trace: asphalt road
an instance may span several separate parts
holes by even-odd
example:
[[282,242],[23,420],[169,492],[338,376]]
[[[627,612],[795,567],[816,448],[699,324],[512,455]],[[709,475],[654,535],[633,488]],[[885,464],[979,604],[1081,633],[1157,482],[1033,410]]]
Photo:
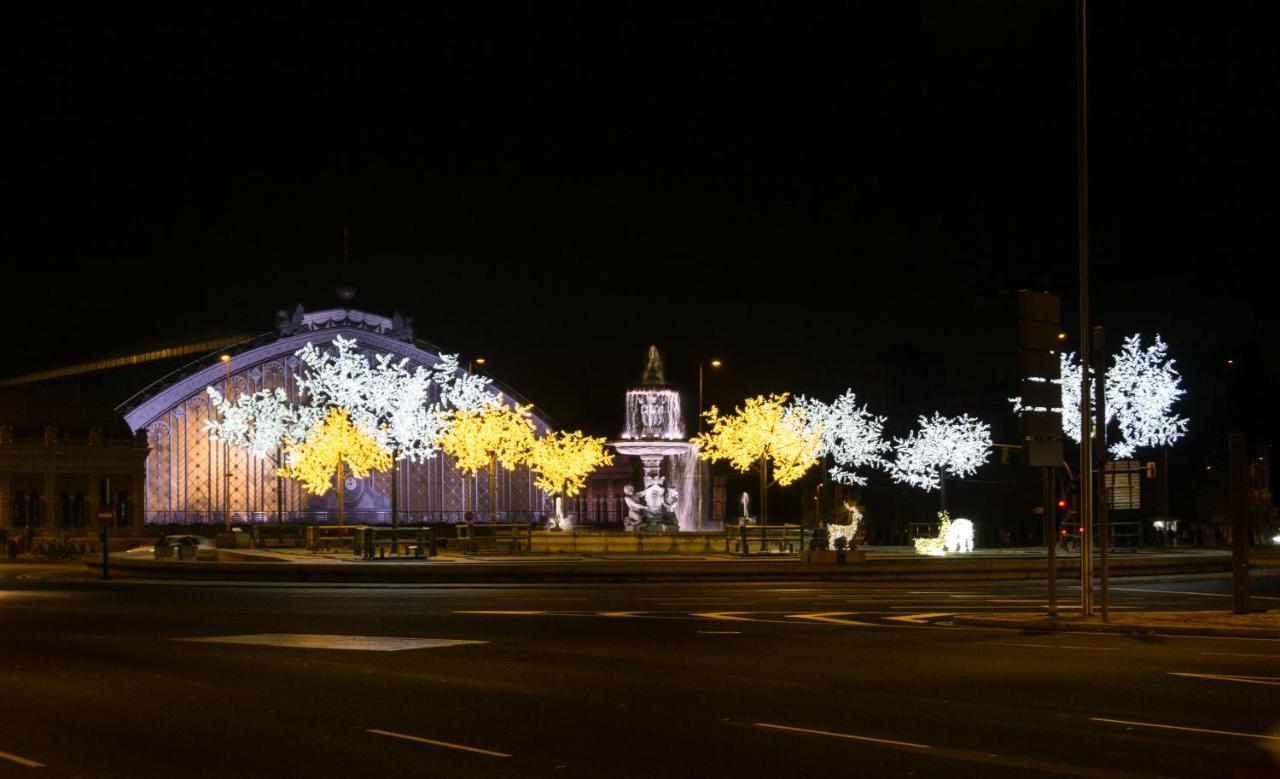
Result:
[[[587,585],[462,587],[241,586],[92,581],[72,568],[0,565],[0,776],[852,776],[1278,776],[1280,767],[1280,641],[1024,633],[948,626],[948,615],[966,611],[1038,609],[1044,602],[1043,588],[882,588],[844,584]],[[1116,608],[1226,609],[1225,582],[1116,586]],[[1280,607],[1280,579],[1260,579],[1254,588],[1261,606]],[[478,642],[407,647],[385,637]]]

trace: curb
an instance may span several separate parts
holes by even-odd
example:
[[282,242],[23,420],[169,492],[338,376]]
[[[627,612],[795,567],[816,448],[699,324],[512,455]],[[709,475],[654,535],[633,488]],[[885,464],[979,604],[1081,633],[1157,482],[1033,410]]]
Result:
[[1188,636],[1242,638],[1280,639],[1280,629],[1144,624],[1103,624],[1068,622],[1048,618],[1016,620],[986,617],[978,615],[957,615],[952,618],[952,623],[958,626],[1046,632],[1110,633],[1114,634]]
[[[1043,561],[974,559],[939,562],[935,560],[872,560],[849,564],[806,563],[797,560],[716,562],[668,560],[614,562],[550,561],[468,563],[464,564],[384,562],[329,563],[170,561],[112,558],[112,574],[122,578],[241,581],[436,584],[461,583],[567,582],[611,583],[628,582],[732,582],[811,581],[949,583],[1043,583],[1045,570]],[[1182,558],[1149,558],[1116,568],[1111,575],[1117,579],[1136,577],[1224,574],[1230,567],[1226,555]],[[99,572],[100,560],[84,560],[91,572]]]

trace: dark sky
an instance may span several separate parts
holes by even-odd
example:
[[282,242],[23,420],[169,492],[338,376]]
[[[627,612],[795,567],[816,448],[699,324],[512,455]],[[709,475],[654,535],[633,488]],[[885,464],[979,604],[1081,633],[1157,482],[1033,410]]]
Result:
[[[489,357],[492,371],[567,424],[613,433],[624,386],[638,377],[648,343],[665,349],[673,380],[693,387],[699,355],[727,361],[709,395],[722,403],[762,389],[833,392],[849,384],[861,361],[906,341],[948,358],[957,388],[999,377],[1014,358],[1010,289],[1047,287],[1075,307],[1075,99],[1073,2],[894,2],[836,10],[801,4],[584,5],[572,11],[525,3],[499,11],[425,4],[417,15],[379,18],[314,12],[247,16],[78,16],[14,19],[3,47],[5,292],[11,324],[0,372],[10,374],[212,331],[266,330],[282,306],[332,307],[336,285],[357,287],[356,307],[415,316],[418,334],[447,350]],[[1209,364],[1249,343],[1276,366],[1274,291],[1264,270],[1277,256],[1275,209],[1280,128],[1279,7],[1272,3],[1217,9],[1107,1],[1091,11],[1091,192],[1095,315],[1115,334],[1162,331],[1185,364]],[[350,258],[342,257],[342,226],[350,226]]]

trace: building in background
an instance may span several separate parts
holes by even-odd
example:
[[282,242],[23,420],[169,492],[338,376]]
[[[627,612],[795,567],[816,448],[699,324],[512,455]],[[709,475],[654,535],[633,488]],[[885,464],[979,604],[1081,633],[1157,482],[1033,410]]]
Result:
[[97,512],[102,504],[114,509],[116,527],[138,529],[143,524],[144,486],[148,449],[145,436],[135,434],[119,414],[107,407],[81,401],[52,400],[33,397],[0,397],[0,496],[0,529],[11,537],[27,534],[48,535],[63,533],[79,535],[97,533]]

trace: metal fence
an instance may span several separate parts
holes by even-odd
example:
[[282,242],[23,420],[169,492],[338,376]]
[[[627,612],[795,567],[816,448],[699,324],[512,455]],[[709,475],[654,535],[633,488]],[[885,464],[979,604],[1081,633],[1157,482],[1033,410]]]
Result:
[[[546,521],[545,513],[525,511],[474,512],[453,511],[400,511],[398,515],[398,525],[438,524],[465,524],[469,519],[475,523],[494,524],[525,523],[542,524]],[[338,523],[337,512],[320,510],[286,511],[282,516],[274,512],[230,512],[231,526],[245,526],[274,524],[315,525],[330,525]],[[227,514],[223,512],[149,511],[145,524],[161,526],[227,526]],[[388,510],[352,510],[344,513],[343,523],[349,525],[392,525],[392,512]]]

